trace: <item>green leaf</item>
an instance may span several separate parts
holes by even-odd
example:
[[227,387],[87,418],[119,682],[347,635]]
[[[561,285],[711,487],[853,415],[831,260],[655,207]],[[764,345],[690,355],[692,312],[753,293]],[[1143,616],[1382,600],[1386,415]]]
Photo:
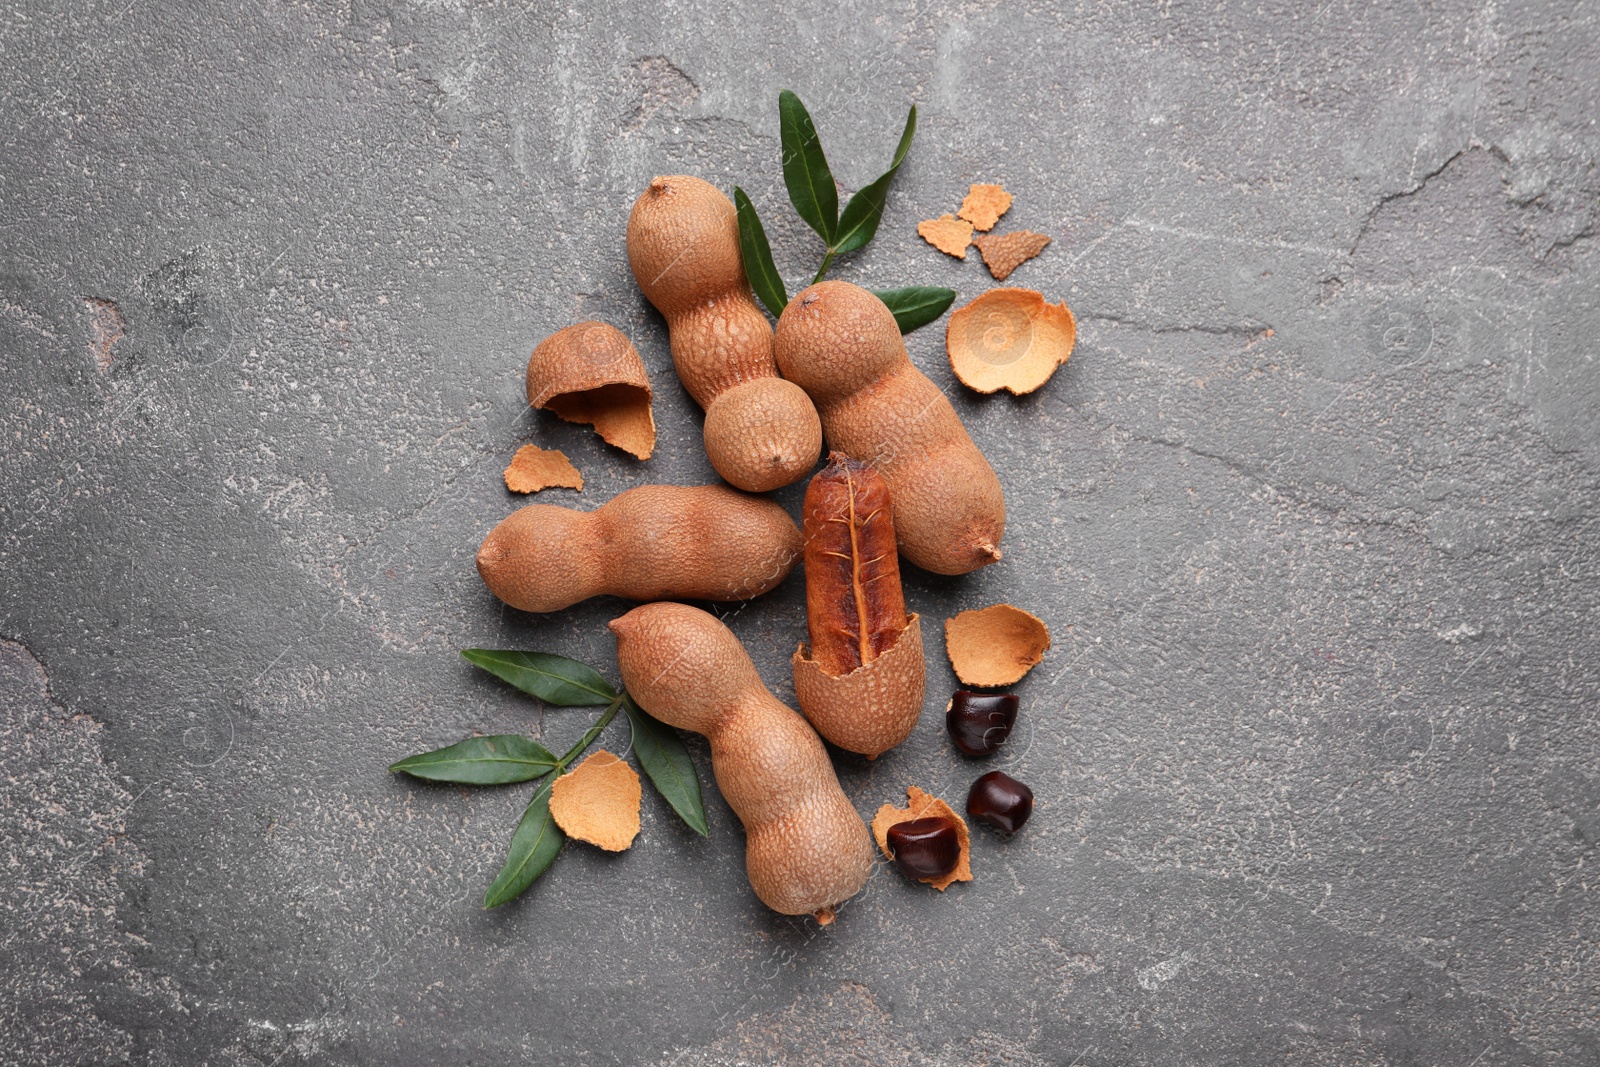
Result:
[[874,237],[883,213],[890,184],[909,151],[916,130],[916,107],[912,106],[890,168],[874,182],[857,192],[846,205],[840,217],[832,252],[843,254],[859,249]]
[[530,802],[513,836],[506,863],[484,896],[483,907],[492,908],[508,902],[522,894],[551,865],[562,846],[565,836],[554,821],[549,809],[549,790],[541,784]]
[[906,334],[939,318],[948,308],[957,294],[952,288],[914,286],[889,290],[875,290],[874,293],[893,313],[902,334]]
[[522,690],[549,703],[564,706],[592,706],[610,703],[618,694],[606,679],[587,665],[558,655],[510,650],[465,649],[461,653],[468,661]]
[[774,317],[779,317],[788,302],[786,289],[774,263],[767,237],[748,195],[736,185],[734,192],[742,258],[747,278],[756,294]]
[[709,829],[698,778],[686,748],[677,732],[644,712],[630,697],[625,697],[624,704],[632,729],[632,749],[641,766],[659,793],[687,825],[702,836],[708,836]]
[[795,93],[782,89],[779,99],[782,163],[785,182],[797,213],[831,246],[838,223],[838,204],[836,184],[808,111]]
[[539,743],[518,735],[499,735],[484,737],[472,737],[447,747],[409,757],[390,766],[390,772],[403,772],[420,779],[476,785],[500,785],[531,780],[542,776],[558,765],[557,757]]

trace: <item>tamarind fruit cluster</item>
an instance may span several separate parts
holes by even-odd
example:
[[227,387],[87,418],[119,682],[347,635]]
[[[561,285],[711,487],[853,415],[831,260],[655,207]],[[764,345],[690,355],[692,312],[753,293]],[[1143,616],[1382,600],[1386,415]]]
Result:
[[[735,208],[719,190],[697,177],[655,177],[634,204],[626,227],[629,264],[642,292],[667,320],[673,364],[686,390],[704,410],[707,458],[728,486],[639,486],[588,512],[537,504],[519,509],[489,532],[477,554],[477,569],[490,590],[511,607],[549,613],[601,594],[648,602],[611,621],[625,688],[641,706],[663,722],[710,738],[716,783],[746,829],[748,877],[759,899],[778,912],[830,919],[836,906],[862,888],[872,862],[872,837],[839,785],[822,739],[873,758],[904,740],[918,720],[926,686],[920,618],[906,612],[898,559],[939,574],[962,575],[999,560],[1006,515],[1000,482],[943,394],[910,360],[892,312],[871,292],[843,282],[816,283],[793,298],[773,328],[754,300],[743,269]],[[655,443],[648,381],[628,339],[600,323],[583,323],[547,340],[529,361],[528,399],[572,421],[593,422],[607,440],[646,459]],[[799,715],[771,695],[735,634],[714,617],[672,599],[737,600],[761,595],[782,582],[804,554],[809,638],[791,657]],[[806,491],[802,531],[777,503],[747,494],[792,484],[813,469],[825,438],[834,451]]]

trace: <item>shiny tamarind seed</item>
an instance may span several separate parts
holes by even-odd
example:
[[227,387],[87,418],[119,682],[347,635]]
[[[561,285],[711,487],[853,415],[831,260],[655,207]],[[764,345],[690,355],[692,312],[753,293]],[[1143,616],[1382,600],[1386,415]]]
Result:
[[1029,787],[1000,771],[991,771],[979,777],[974,783],[968,796],[967,813],[975,819],[1007,833],[1014,833],[1024,825],[1031,814],[1033,803],[1033,793]]
[[918,880],[942,877],[954,870],[960,860],[960,844],[955,825],[951,819],[941,816],[933,816],[899,823],[889,828],[886,835],[890,851],[898,868],[909,878]]
[[1008,738],[1017,717],[1019,701],[1013,694],[982,694],[963,690],[956,692],[947,708],[946,725],[953,744],[965,755],[978,757],[992,755]]

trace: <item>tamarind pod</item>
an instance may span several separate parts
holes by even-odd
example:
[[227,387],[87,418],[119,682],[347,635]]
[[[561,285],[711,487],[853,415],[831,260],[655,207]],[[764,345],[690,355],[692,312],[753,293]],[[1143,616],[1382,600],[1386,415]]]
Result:
[[877,658],[899,638],[907,621],[901,585],[889,488],[882,475],[871,465],[833,451],[827,466],[813,478],[805,494],[802,516],[810,657],[825,672],[834,676],[845,675]]
[[811,914],[829,922],[834,908],[861,889],[873,863],[872,842],[864,822],[844,794],[822,742],[803,718],[771,695],[737,637],[712,615],[687,605],[665,602],[642,605],[611,621],[624,686],[641,707],[666,724],[704,734],[710,742],[714,773],[719,789],[744,826],[747,837],[746,868],[752,889],[769,908],[784,914]]
[[822,430],[815,408],[801,388],[779,377],[773,354],[773,329],[754,299],[744,272],[735,207],[720,190],[699,178],[679,175],[655,177],[635,202],[626,227],[629,264],[641,291],[667,320],[673,364],[685,388],[706,413],[703,431],[707,455],[718,474],[736,487],[757,493],[796,482],[813,467],[821,450]]
[[939,574],[964,574],[999,560],[1005,517],[1003,492],[995,471],[977,448],[944,393],[912,365],[892,313],[873,293],[845,282],[827,281],[808,287],[792,299],[779,319],[775,342],[776,359],[785,376],[805,390],[816,405],[829,447],[874,464],[888,483],[893,501],[898,547],[905,560]]
[[554,612],[591,597],[608,594],[635,600],[678,598],[724,601],[749,599],[767,592],[783,581],[801,555],[801,533],[785,510],[775,502],[717,485],[692,487],[649,485],[629,489],[590,513],[540,503],[521,508],[496,526],[484,540],[477,555],[477,568],[488,588],[508,605],[531,612]]

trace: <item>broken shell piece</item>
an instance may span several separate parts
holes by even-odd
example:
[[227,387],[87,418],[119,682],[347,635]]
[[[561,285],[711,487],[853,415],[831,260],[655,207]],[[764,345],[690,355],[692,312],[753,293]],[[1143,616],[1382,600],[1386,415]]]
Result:
[[918,722],[925,692],[925,658],[919,614],[912,614],[896,642],[875,659],[841,676],[828,675],[811,657],[803,642],[791,658],[796,699],[807,718],[822,736],[838,747],[873,758],[904,741]]
[[998,184],[972,184],[958,212],[959,217],[972,223],[977,231],[989,231],[1011,206],[1014,198]]
[[896,808],[890,804],[881,805],[873,819],[871,827],[874,838],[883,854],[892,861],[893,857],[888,846],[888,831],[890,827],[905,822],[928,817],[945,817],[955,824],[959,847],[959,859],[954,870],[938,878],[920,879],[942,892],[955,881],[971,881],[969,831],[965,822],[947,803],[912,785],[907,791],[909,802],[906,808]]
[[1065,304],[1049,305],[1039,292],[1027,289],[999,288],[990,290],[952,314],[947,324],[946,347],[954,374],[967,386],[987,395],[1003,388],[1019,396],[1040,388],[1071,355],[1076,339],[1075,319]]
[[939,250],[958,259],[965,259],[967,248],[971,242],[973,229],[970,223],[960,220],[949,214],[943,214],[938,219],[922,221],[918,226],[918,234]]
[[997,235],[989,234],[977,237],[972,242],[978,247],[987,268],[996,280],[1005,280],[1018,266],[1039,254],[1052,241],[1049,236],[1024,230]]
[[618,329],[599,321],[587,321],[559,330],[537,345],[529,360],[526,381],[527,398],[531,407],[550,410],[565,421],[593,425],[602,439],[642,460],[650,458],[656,438],[651,406],[652,392],[642,360],[632,343]]
[[560,777],[551,788],[549,808],[558,826],[570,836],[596,845],[608,851],[621,851],[630,847],[640,828],[641,782],[631,766],[609,751],[599,750],[589,756],[570,772]]
[[945,623],[947,653],[957,676],[964,684],[982,687],[1006,686],[1015,683],[1042,660],[1044,652],[1051,647],[1050,635],[1044,623],[1032,614],[1008,604],[999,604],[984,609],[964,611]]
[[584,477],[571,463],[566,455],[558,450],[546,450],[530,444],[520,447],[504,472],[504,479],[508,489],[518,493],[534,493],[550,487],[570,488],[582,491]]

